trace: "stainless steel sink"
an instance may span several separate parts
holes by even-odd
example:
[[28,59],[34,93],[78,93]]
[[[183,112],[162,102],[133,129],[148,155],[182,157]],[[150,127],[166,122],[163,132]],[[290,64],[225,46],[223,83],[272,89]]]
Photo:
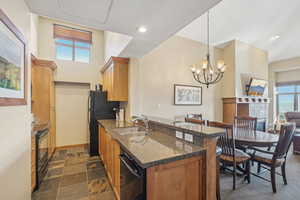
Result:
[[142,127],[128,127],[124,128],[118,128],[111,130],[114,131],[116,133],[118,133],[120,135],[138,134],[146,134],[148,133],[146,129]]

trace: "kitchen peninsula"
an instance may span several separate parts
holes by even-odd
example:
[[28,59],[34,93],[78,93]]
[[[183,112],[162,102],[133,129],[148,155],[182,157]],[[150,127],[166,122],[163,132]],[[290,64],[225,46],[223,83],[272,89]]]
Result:
[[[132,198],[152,200],[171,200],[175,199],[186,200],[216,200],[216,144],[218,136],[224,134],[224,130],[185,122],[175,122],[170,120],[154,117],[148,117],[150,130],[147,130],[140,127],[134,127],[131,123],[112,120],[98,120],[99,126],[99,136],[100,140],[99,153],[103,161],[110,181],[117,198],[123,200],[132,200]],[[128,178],[129,174],[135,174],[136,179],[132,178]],[[125,168],[129,169],[127,174]]]

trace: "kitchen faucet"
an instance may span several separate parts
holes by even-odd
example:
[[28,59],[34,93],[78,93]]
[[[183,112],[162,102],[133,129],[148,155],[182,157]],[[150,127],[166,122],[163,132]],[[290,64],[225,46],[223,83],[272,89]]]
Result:
[[143,122],[145,126],[146,130],[149,130],[149,121],[147,117],[143,115],[139,116],[132,116],[132,121],[135,125],[138,121],[143,121]]

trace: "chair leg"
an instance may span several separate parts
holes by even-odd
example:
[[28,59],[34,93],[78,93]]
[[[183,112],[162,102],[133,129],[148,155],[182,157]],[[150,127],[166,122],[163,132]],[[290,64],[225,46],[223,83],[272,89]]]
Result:
[[281,170],[283,178],[284,184],[287,185],[288,183],[287,184],[286,171],[286,163],[285,161],[281,167]]
[[236,188],[236,165],[234,162],[233,167],[233,190],[237,189]]
[[217,177],[216,184],[217,182],[216,194],[217,200],[221,200],[220,187],[220,163],[218,157],[217,159],[217,163],[216,170],[217,168],[216,175],[216,179]]
[[258,175],[261,171],[261,163],[258,163],[257,170]]
[[250,161],[251,160],[247,161],[246,165],[247,179],[247,180],[250,185],[251,179],[251,165]]
[[272,185],[273,193],[276,193],[277,192],[276,187],[276,168],[275,167],[271,167],[271,181]]

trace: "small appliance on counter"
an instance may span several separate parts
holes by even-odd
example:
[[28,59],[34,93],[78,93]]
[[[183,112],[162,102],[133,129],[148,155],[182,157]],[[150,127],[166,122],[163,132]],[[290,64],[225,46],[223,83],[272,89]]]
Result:
[[117,121],[121,121],[121,122],[125,121],[125,112],[124,108],[119,108],[121,109],[117,108],[114,108],[115,113],[116,115],[116,119]]
[[114,108],[119,109],[119,102],[111,102],[107,101],[107,93],[106,91],[102,91],[102,87],[103,86],[99,85],[95,88],[98,90],[94,91],[90,91],[89,96],[88,106],[89,132],[88,145],[88,149],[90,156],[94,156],[99,155],[98,150],[99,146],[98,129],[98,125],[97,120],[104,119],[115,119],[116,117],[115,113]]

